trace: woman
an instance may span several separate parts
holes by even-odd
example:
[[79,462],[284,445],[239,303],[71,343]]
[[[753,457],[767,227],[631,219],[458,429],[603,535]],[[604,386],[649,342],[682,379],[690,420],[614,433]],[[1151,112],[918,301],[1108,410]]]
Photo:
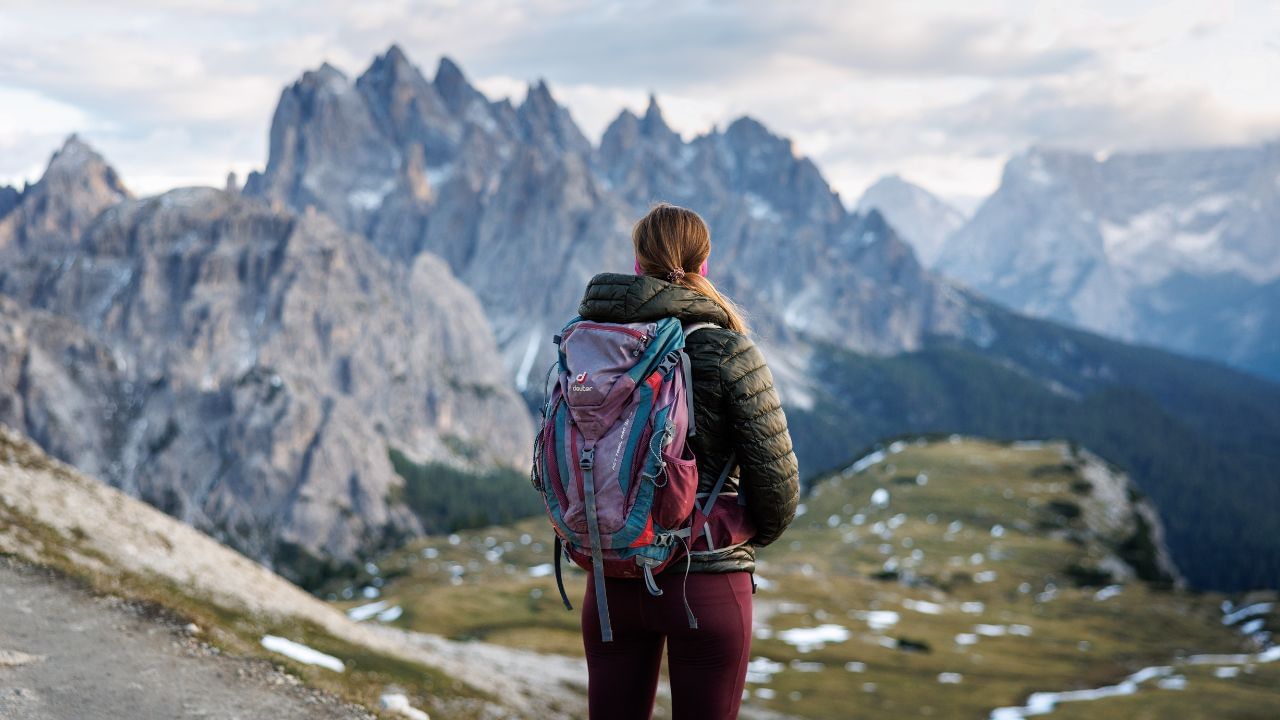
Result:
[[[637,275],[601,274],[591,280],[578,312],[584,319],[609,322],[639,322],[675,316],[685,323],[714,323],[689,334],[685,345],[691,361],[697,434],[688,439],[699,463],[699,492],[708,492],[731,455],[736,453],[739,471],[729,478],[723,493],[741,492],[756,533],[749,543],[725,552],[692,556],[686,581],[683,561],[656,577],[663,594],[653,597],[640,579],[606,579],[605,587],[613,625],[613,642],[602,642],[593,581],[588,583],[582,611],[584,640],[589,670],[589,705],[591,718],[648,718],[652,711],[664,643],[669,644],[668,663],[675,719],[714,720],[737,717],[749,658],[755,549],[775,542],[794,517],[799,495],[798,468],[782,407],[763,357],[750,339],[741,312],[705,278],[711,246],[708,226],[694,211],[661,203],[636,223],[632,233]],[[698,619],[698,628],[690,629],[683,602],[686,596]]]

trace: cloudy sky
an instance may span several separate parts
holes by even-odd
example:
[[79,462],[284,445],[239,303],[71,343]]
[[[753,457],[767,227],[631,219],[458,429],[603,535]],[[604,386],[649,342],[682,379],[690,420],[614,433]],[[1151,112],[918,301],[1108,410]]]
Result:
[[1006,157],[1036,143],[1095,151],[1244,143],[1280,138],[1280,3],[1275,0],[1008,2],[717,1],[445,0],[283,0],[272,2],[245,0],[67,0],[24,3],[1,1],[0,18],[0,184],[33,180],[66,133],[78,131],[107,155],[135,191],[148,194],[186,183],[220,184],[229,169],[243,172],[264,165],[268,122],[282,87],[326,59],[354,77],[394,41],[431,77],[440,55],[449,55],[489,95],[522,99],[527,82],[543,77],[593,140],[624,106],[640,111],[654,91],[671,124],[688,138],[747,113],[794,140],[798,152],[812,156],[849,204],[877,177],[894,171],[958,202],[991,192]]

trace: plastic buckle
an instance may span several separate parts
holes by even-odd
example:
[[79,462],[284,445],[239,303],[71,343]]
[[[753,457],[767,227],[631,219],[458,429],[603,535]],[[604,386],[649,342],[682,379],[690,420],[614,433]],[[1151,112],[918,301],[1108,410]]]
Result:
[[594,448],[584,448],[581,452],[579,465],[581,470],[587,470],[592,468],[594,463]]

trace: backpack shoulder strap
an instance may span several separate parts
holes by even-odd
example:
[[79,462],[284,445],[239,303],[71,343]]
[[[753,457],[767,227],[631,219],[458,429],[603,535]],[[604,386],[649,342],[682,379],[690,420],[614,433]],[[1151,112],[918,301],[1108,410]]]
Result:
[[[688,410],[688,419],[687,436],[692,437],[696,435],[696,425],[694,417],[692,370],[689,356],[687,349],[681,351],[682,373],[684,382],[686,402]],[[699,330],[711,327],[719,327],[715,324],[708,322],[698,322],[686,323],[682,322],[682,330],[686,339]]]
[[682,328],[686,338],[699,330],[712,327],[720,327],[719,325],[709,322],[691,322],[689,323],[682,323]]

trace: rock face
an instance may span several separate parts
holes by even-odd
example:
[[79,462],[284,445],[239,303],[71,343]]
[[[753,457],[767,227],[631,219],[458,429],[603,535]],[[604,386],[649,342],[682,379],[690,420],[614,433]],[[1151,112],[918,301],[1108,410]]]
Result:
[[124,393],[124,372],[116,357],[107,346],[96,341],[76,322],[44,311],[25,308],[10,298],[0,295],[0,421],[21,429],[49,452],[89,472],[100,473],[105,471],[110,448],[117,443],[117,429],[111,421],[120,407]]
[[[423,252],[407,263],[394,262],[322,215],[296,215],[214,189],[181,189],[143,200],[122,200],[93,216],[102,178],[115,176],[90,162],[81,169],[99,176],[73,181],[55,205],[31,190],[13,214],[23,218],[23,228],[61,228],[44,242],[28,230],[25,242],[8,246],[0,270],[0,291],[12,298],[0,305],[4,334],[1,419],[24,429],[52,451],[246,552],[300,577],[330,562],[343,563],[421,529],[415,516],[392,499],[400,482],[387,459],[390,446],[413,457],[481,467],[522,464],[531,428],[527,412],[505,378],[483,310],[440,259]],[[66,147],[50,165],[58,174]]]
[[1275,241],[1280,215],[1280,142],[1253,147],[1114,155],[1104,160],[1073,152],[1033,149],[1007,163],[1000,188],[946,244],[936,268],[999,301],[1027,313],[1075,324],[1125,340],[1155,344],[1189,354],[1211,357],[1273,378],[1280,378],[1280,245]]
[[964,224],[965,218],[961,212],[930,192],[896,175],[891,175],[880,179],[866,190],[857,203],[857,210],[862,213],[878,210],[912,247],[916,255],[926,267],[931,267],[936,261],[948,236]]
[[131,196],[117,175],[101,156],[73,134],[53,156],[45,173],[39,182],[20,193],[11,188],[0,189],[0,251],[14,247],[20,250],[36,246],[43,250],[72,248],[83,230],[103,209]]
[[496,330],[508,370],[522,390],[552,358],[550,336],[573,313],[587,278],[603,268],[628,266],[626,248],[607,239],[625,237],[625,208],[604,188],[591,169],[593,151],[564,108],[556,104],[544,82],[534,86],[518,109],[507,102],[492,103],[470,85],[455,64],[443,58],[431,82],[394,46],[353,83],[328,66],[307,74],[284,92],[272,124],[271,156],[264,174],[251,176],[245,192],[301,211],[313,205],[350,230],[365,234],[385,256],[406,263],[424,250],[440,255],[480,298]]
[[[424,249],[439,254],[478,295],[493,322],[508,370],[521,391],[535,386],[554,353],[548,337],[573,314],[585,283],[595,272],[630,270],[629,227],[655,199],[696,208],[713,230],[712,275],[720,286],[755,312],[754,323],[765,344],[788,348],[779,362],[801,368],[811,342],[833,343],[851,350],[882,354],[918,349],[931,334],[979,338],[987,332],[981,316],[959,294],[929,274],[879,214],[849,214],[810,160],[797,157],[791,144],[749,117],[687,143],[668,127],[654,99],[642,118],[625,111],[609,126],[598,149],[593,149],[542,81],[531,86],[521,106],[488,102],[448,59],[442,60],[433,82],[425,79],[394,46],[352,84],[329,67],[308,74],[284,92],[272,125],[272,154],[265,173],[252,179],[246,191],[300,210],[313,205],[352,230],[365,233],[389,257],[405,259]],[[783,372],[783,391],[793,403],[809,394],[798,372]]]
[[1083,495],[1081,521],[1090,536],[1102,542],[1111,552],[1099,560],[1096,570],[1110,575],[1113,581],[1127,581],[1136,578],[1148,581],[1181,586],[1184,581],[1167,547],[1164,526],[1153,504],[1141,494],[1128,475],[1086,449],[1064,449],[1064,456],[1069,456],[1075,465],[1081,487],[1076,489]]

